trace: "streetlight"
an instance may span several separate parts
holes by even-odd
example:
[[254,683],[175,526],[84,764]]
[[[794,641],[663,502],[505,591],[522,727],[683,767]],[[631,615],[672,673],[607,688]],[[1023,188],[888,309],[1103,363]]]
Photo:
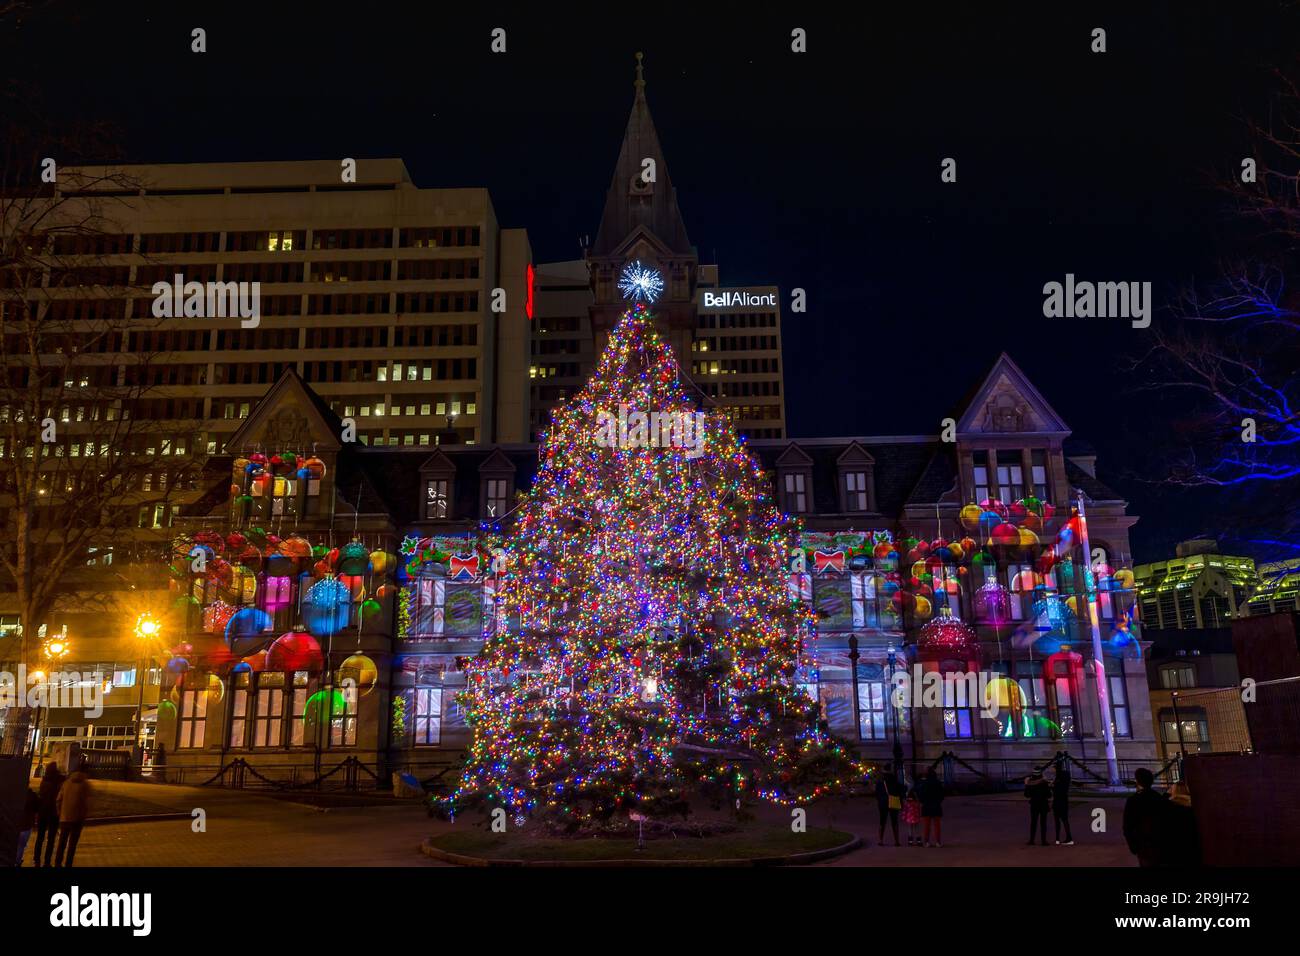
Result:
[[[1092,642],[1093,665],[1095,672],[1095,685],[1110,786],[1114,788],[1121,786],[1117,760],[1107,678],[1105,670],[1099,619],[1097,590],[1085,576],[1085,587]],[[1088,568],[1091,554],[1083,491],[1076,488],[1079,535],[1085,569]]]
[[160,636],[162,627],[161,623],[149,613],[141,613],[137,619],[135,629],[136,636],[142,640],[154,640]]
[[894,699],[897,692],[894,679],[897,652],[894,646],[890,645],[887,650],[887,656],[889,671],[888,697],[890,702],[890,714],[892,727],[894,771],[895,775],[900,777],[900,783],[903,764],[903,753],[898,734],[898,726],[900,709],[898,700]]
[[[60,635],[42,641],[40,648],[42,657],[49,661],[51,673],[47,675],[44,671],[37,671],[38,679],[45,681],[46,693],[48,694],[50,680],[57,669],[61,661],[71,653],[71,644],[67,635],[67,624],[62,626]],[[32,747],[31,754],[35,754],[41,727],[42,709],[38,703],[36,710],[36,718],[32,741]]]
[[137,676],[138,696],[136,720],[137,744],[140,748],[141,766],[144,758],[143,735],[143,693],[148,660],[151,658],[150,648],[161,638],[162,624],[158,619],[146,612],[140,614],[135,622],[134,632],[141,645],[141,667]]
[[66,624],[60,636],[48,640],[43,643],[41,648],[43,656],[56,663],[60,661],[70,653],[71,648],[66,636]]

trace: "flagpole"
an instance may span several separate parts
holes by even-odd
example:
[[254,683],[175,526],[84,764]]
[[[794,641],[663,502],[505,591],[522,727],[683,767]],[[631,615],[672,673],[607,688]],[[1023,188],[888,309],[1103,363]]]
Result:
[[1083,492],[1077,490],[1077,507],[1084,566],[1084,580],[1088,603],[1092,643],[1092,652],[1096,686],[1110,785],[1115,788],[1121,785],[1118,768],[1111,717],[1108,682],[1105,670],[1097,600],[1097,592],[1095,586],[1088,584],[1091,573],[1091,556]]

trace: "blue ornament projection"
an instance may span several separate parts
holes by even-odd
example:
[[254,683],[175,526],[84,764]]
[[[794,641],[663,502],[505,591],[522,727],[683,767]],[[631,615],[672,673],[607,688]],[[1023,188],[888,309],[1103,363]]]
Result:
[[348,626],[352,601],[350,588],[338,579],[326,578],[311,586],[304,597],[302,608],[302,617],[305,628],[313,636],[319,638],[334,636]]
[[272,628],[273,622],[272,616],[262,609],[252,607],[245,607],[236,612],[227,623],[225,631],[226,644],[231,646],[236,639],[259,637],[266,631]]

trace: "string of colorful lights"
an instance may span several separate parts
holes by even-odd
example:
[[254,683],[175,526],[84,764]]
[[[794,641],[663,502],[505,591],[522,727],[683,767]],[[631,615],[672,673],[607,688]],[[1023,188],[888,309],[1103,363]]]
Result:
[[863,775],[844,746],[819,726],[817,705],[793,682],[797,664],[806,663],[814,618],[788,591],[786,557],[799,528],[774,505],[760,467],[719,412],[702,413],[698,448],[673,443],[600,441],[597,422],[622,406],[678,421],[700,414],[679,379],[670,346],[658,335],[644,300],[622,315],[586,387],[558,410],[540,449],[538,474],[505,540],[506,566],[499,583],[500,625],[468,668],[468,688],[461,698],[473,736],[459,785],[444,807],[453,814],[474,803],[570,828],[605,822],[626,811],[653,816],[685,812],[692,789],[710,790],[738,801],[751,794],[780,803],[807,802]]

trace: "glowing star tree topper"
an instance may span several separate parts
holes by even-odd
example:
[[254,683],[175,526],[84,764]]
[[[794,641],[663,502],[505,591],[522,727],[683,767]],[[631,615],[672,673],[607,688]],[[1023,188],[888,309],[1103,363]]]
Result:
[[637,260],[625,266],[620,277],[619,288],[625,298],[652,304],[663,292],[663,279],[658,271],[643,265]]

